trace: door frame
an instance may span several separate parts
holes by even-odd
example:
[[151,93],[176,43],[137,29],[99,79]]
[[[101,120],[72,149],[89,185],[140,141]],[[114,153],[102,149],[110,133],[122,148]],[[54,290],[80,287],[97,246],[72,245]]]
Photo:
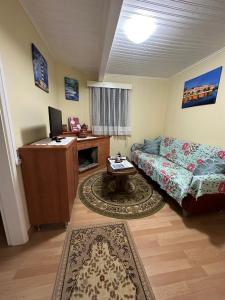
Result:
[[23,205],[22,192],[22,188],[18,176],[18,170],[20,162],[17,155],[14,136],[13,132],[8,99],[6,89],[5,77],[3,70],[3,65],[0,57],[0,132],[0,144],[2,164],[0,170],[0,208],[5,231],[8,245],[17,245],[26,243],[28,241],[27,222]]

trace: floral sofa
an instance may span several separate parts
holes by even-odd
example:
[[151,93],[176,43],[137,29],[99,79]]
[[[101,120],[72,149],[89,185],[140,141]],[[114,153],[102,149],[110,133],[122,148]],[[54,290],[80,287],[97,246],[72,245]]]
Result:
[[134,144],[131,149],[131,160],[150,177],[160,185],[160,187],[179,203],[185,213],[195,213],[225,209],[225,150],[210,146],[182,141],[175,138],[161,137],[159,143],[159,154],[153,154],[142,152],[143,144]]

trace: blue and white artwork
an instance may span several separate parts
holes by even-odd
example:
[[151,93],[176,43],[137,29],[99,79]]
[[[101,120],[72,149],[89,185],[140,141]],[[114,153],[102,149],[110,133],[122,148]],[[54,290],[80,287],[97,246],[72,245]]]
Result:
[[65,98],[68,100],[79,101],[79,84],[78,80],[73,79],[66,77],[64,77],[65,91]]
[[194,106],[204,105],[211,104],[215,104],[217,96],[219,85],[222,69],[222,67],[219,67],[215,69],[202,75],[192,79],[185,82],[183,96],[182,104],[182,108],[186,108]]
[[46,92],[49,92],[48,73],[48,67],[47,62],[43,56],[33,43],[32,45],[32,56],[33,66],[35,85],[37,86]]

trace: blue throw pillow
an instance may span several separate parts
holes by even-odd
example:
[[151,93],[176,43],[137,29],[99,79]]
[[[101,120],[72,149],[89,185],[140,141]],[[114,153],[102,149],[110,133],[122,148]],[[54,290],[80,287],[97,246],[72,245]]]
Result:
[[193,175],[200,175],[217,174],[224,174],[225,172],[225,164],[224,160],[220,159],[207,159],[207,160],[203,162],[204,163],[198,165],[195,169]]
[[154,139],[144,139],[144,144],[148,144],[154,141]]
[[158,138],[151,140],[150,138],[149,140],[147,139],[144,140],[144,145],[142,149],[142,151],[146,153],[159,155],[160,144],[161,142],[161,137],[158,137]]

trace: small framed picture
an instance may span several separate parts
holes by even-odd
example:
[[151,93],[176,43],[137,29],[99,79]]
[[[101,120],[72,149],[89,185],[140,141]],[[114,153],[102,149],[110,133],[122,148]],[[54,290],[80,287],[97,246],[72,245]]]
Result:
[[66,100],[80,101],[79,100],[79,84],[78,80],[66,77],[64,77],[65,91],[65,96]]
[[48,73],[48,67],[47,62],[43,56],[33,43],[32,43],[31,47],[32,51],[32,56],[33,68],[35,84],[37,86],[43,90],[48,93],[49,92]]

